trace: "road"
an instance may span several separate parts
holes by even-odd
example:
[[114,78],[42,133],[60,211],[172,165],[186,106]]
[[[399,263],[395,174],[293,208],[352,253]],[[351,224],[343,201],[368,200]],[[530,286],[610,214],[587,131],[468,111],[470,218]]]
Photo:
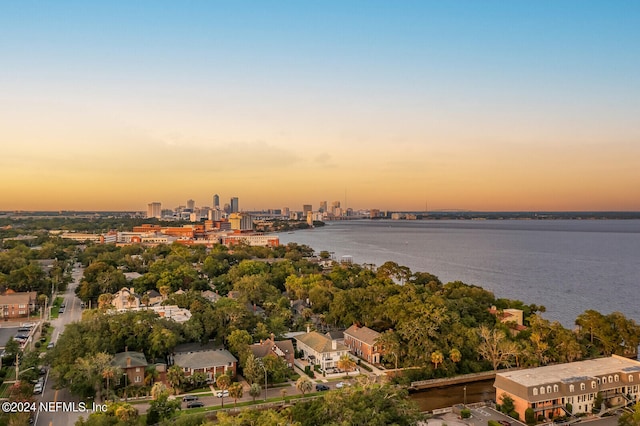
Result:
[[[79,408],[79,399],[73,396],[65,389],[61,389],[57,390],[53,388],[53,380],[50,380],[49,372],[47,372],[43,393],[35,398],[39,408],[41,403],[45,403],[49,411],[37,410],[34,424],[37,426],[55,426],[72,425],[78,420],[81,415],[86,418],[90,413],[86,412],[73,411]],[[59,315],[59,317],[50,321],[54,329],[51,341],[57,344],[59,337],[64,331],[65,327],[72,322],[80,320],[82,315],[81,301],[75,295],[75,289],[79,283],[83,274],[83,268],[74,267],[72,274],[72,281],[65,292],[57,295],[63,297],[65,305],[65,312]],[[60,406],[56,403],[74,403],[75,405]]]

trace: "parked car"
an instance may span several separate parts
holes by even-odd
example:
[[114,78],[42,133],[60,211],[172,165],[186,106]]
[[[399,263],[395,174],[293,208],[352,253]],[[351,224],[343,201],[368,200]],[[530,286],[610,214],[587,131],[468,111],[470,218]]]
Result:
[[204,404],[200,401],[194,401],[187,403],[187,408],[193,408],[200,407],[204,407]]
[[192,395],[185,395],[183,398],[183,402],[194,401],[198,400],[199,399],[198,396]]
[[39,370],[39,375],[41,375],[41,376],[46,374],[47,372],[46,368],[44,367],[40,367]]
[[43,390],[43,384],[39,382],[34,386],[34,390],[33,393],[36,394],[41,394]]
[[229,391],[227,390],[221,391],[223,390],[219,390],[218,392],[217,390],[216,396],[220,398],[224,397],[228,397],[229,395]]
[[316,391],[328,391],[330,389],[329,386],[322,384],[316,384]]
[[54,346],[54,344],[55,343],[51,342],[47,345],[47,349],[52,349]]
[[350,386],[350,384],[346,382],[340,382],[336,384],[336,388],[339,389],[341,388]]

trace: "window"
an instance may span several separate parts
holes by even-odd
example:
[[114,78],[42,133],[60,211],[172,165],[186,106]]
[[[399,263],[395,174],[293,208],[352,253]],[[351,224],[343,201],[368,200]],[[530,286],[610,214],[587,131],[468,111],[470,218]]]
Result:
[[572,383],[569,387],[569,391],[572,392],[576,391],[575,390],[575,387]]
[[138,366],[136,369],[136,373],[139,373],[140,372],[140,368]]
[[602,382],[603,384],[607,383],[607,378],[605,377],[602,378]]
[[545,389],[544,387],[540,387],[540,394],[543,395],[545,394]]
[[631,382],[633,382],[633,375],[630,374],[628,377],[628,381]]
[[553,387],[553,391],[556,392],[560,391],[559,390],[559,389],[558,385],[554,385]]
[[141,377],[140,376],[136,376],[135,378],[135,382],[138,383],[142,382],[141,381]]
[[547,393],[551,393],[552,391],[552,390],[551,386],[547,386]]
[[592,389],[596,389],[597,385],[595,381],[592,381],[591,384]]
[[538,390],[537,388],[533,388],[533,395],[536,396],[538,395]]
[[614,377],[614,381],[617,382],[619,381],[619,375],[616,374]]
[[580,388],[580,389],[584,391],[586,389],[586,385],[583,383],[581,383]]

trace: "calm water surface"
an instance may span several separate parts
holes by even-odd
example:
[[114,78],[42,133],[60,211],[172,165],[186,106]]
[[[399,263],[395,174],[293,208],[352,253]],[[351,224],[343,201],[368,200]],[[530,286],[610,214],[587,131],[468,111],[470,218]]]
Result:
[[326,250],[332,252],[337,259],[345,255],[352,256],[355,263],[371,263],[380,265],[389,259],[414,270],[434,273],[444,282],[459,280],[469,284],[475,284],[494,292],[498,296],[546,306],[545,318],[559,321],[566,327],[572,327],[576,317],[587,309],[594,309],[606,314],[617,310],[640,323],[640,220],[619,220],[489,221],[376,221],[363,220],[357,221],[330,222],[324,228],[280,234],[281,243],[295,242],[308,245],[317,251]]

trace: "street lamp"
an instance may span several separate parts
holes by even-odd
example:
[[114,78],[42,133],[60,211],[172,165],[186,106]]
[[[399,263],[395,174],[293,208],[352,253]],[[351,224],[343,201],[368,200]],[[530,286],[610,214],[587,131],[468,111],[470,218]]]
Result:
[[464,393],[463,404],[466,408],[466,394],[467,388],[465,385],[463,389]]

